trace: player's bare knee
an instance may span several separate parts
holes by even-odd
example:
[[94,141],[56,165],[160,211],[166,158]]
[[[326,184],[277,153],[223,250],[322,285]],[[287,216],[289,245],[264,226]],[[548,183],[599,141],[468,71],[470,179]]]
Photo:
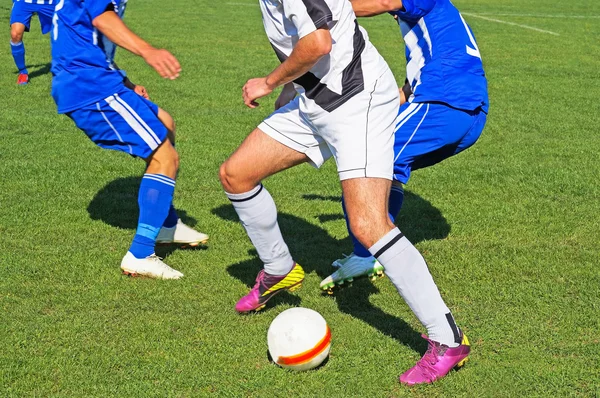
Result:
[[224,190],[227,192],[232,193],[235,191],[234,185],[233,178],[231,174],[231,168],[228,161],[224,161],[226,162],[222,163],[219,169],[219,178]]
[[11,42],[15,44],[17,44],[21,42],[23,37],[23,32],[20,31],[20,29],[13,27],[11,27]]

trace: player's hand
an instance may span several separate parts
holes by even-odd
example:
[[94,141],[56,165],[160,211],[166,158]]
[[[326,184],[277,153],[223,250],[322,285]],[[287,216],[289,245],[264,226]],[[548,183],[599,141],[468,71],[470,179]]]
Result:
[[181,67],[177,59],[169,52],[167,50],[153,48],[144,52],[142,56],[147,63],[154,69],[155,69],[160,76],[164,78],[168,78],[172,80],[176,79],[179,75],[181,71]]
[[400,101],[400,105],[402,105],[407,102],[407,100],[405,94],[403,90],[403,88],[399,88]]
[[146,99],[149,99],[149,96],[145,87],[140,85],[135,85],[134,88],[134,92],[140,96]]
[[296,95],[296,92],[294,87],[292,83],[287,83],[284,87],[282,91],[275,102],[275,110],[277,110],[286,105],[294,99]]
[[266,77],[262,78],[256,78],[248,80],[242,89],[243,100],[246,106],[251,108],[255,108],[259,105],[256,100],[270,94],[274,90],[267,83],[267,78]]

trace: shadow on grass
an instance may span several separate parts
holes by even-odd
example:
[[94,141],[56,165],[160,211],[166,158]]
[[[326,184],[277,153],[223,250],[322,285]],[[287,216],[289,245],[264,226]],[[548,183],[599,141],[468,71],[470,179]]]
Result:
[[33,70],[29,73],[29,78],[30,80],[50,73],[51,69],[51,63],[49,62],[45,64],[30,65],[29,68],[38,68]]
[[[141,177],[127,177],[119,178],[110,182],[97,193],[88,206],[87,209],[91,219],[100,221],[117,228],[136,230],[139,215],[138,202],[138,191],[141,181]],[[184,223],[192,227],[197,224],[197,220],[192,217],[188,216],[184,210],[177,210],[179,216]],[[157,246],[157,256],[166,257],[179,247],[173,246]],[[202,246],[185,248],[185,250],[202,250],[207,249]]]
[[[293,215],[280,213],[278,218],[280,227],[290,250],[297,262],[302,265],[306,273],[314,272],[322,279],[334,271],[331,267],[332,257],[340,255],[343,247],[351,247],[348,238],[339,240],[332,237],[322,228]],[[426,343],[414,329],[402,319],[387,313],[371,304],[369,300],[370,295],[378,293],[379,289],[367,278],[355,280],[351,286],[334,292],[339,310],[359,319],[421,354],[426,351]],[[439,210],[435,208],[427,201],[414,194],[407,192],[405,196],[405,206],[398,222],[407,227],[402,229],[415,243],[423,240],[442,239],[448,235],[450,227]],[[255,251],[251,251],[252,259],[229,266],[227,270],[230,274],[250,287],[254,285],[256,274],[262,268],[262,264]],[[295,306],[300,305],[300,297],[284,292],[273,298],[269,305],[273,306],[282,303]],[[224,205],[213,209],[213,213],[224,220],[238,221],[237,214],[231,205]],[[321,200],[340,201],[339,197],[332,196],[304,195],[306,200]],[[340,213],[319,216],[321,222],[344,219],[340,208]]]

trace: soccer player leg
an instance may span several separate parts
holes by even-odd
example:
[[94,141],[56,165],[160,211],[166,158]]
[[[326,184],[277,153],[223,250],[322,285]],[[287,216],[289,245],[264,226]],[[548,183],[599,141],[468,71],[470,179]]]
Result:
[[94,143],[103,148],[122,151],[134,156],[145,159],[148,165],[140,186],[138,197],[140,211],[137,229],[131,247],[120,264],[124,274],[139,275],[165,279],[177,279],[184,275],[164,264],[154,253],[155,240],[168,213],[173,194],[175,183],[174,178],[178,168],[178,157],[177,153],[167,138],[167,130],[158,119],[146,102],[134,93],[125,89],[121,92],[110,96],[103,100],[67,114],[76,124]]
[[304,271],[293,259],[283,238],[277,220],[277,210],[273,199],[261,182],[265,178],[283,170],[305,162],[310,162],[319,167],[328,156],[327,147],[320,142],[299,115],[297,99],[273,114],[248,136],[240,146],[220,167],[220,179],[226,193],[238,215],[264,266],[264,270],[259,272],[255,285],[249,293],[237,302],[236,307],[237,312],[247,312],[262,309],[271,297],[283,290],[294,290],[300,286],[304,278]]
[[24,32],[29,31],[30,23],[33,12],[30,4],[23,2],[15,2],[12,9],[10,21],[11,33],[11,38],[10,42],[11,46],[11,51],[15,64],[19,71],[19,75],[18,84],[26,84],[28,81],[28,72],[25,61],[25,48],[22,41]]
[[[334,148],[351,228],[358,239],[384,267],[386,273],[400,294],[427,330],[431,343],[445,349],[436,351],[436,361],[441,354],[440,365],[430,374],[418,366],[426,366],[429,357],[424,357],[412,370],[408,381],[401,378],[403,382],[413,382],[419,370],[424,374],[434,378],[442,377],[455,365],[466,358],[468,351],[461,344],[461,335],[453,320],[451,312],[445,304],[421,254],[391,221],[387,212],[388,195],[391,187],[393,156],[393,117],[389,118],[389,109],[386,113],[387,94],[393,87],[393,83],[387,79],[382,82],[380,89],[374,88],[366,118],[368,122],[364,136],[368,148],[362,148],[365,158],[361,160],[359,151],[355,150],[350,151],[342,145]],[[359,168],[360,164],[364,165],[363,176],[358,175],[355,169]],[[356,141],[357,137],[354,133],[343,137]],[[363,161],[352,166],[352,161]],[[444,355],[447,350],[452,355]],[[353,125],[359,126],[358,120]]]
[[[156,243],[161,244],[175,244],[187,247],[195,247],[208,241],[209,237],[205,234],[185,225],[179,217],[173,204],[171,201],[167,216],[164,221],[162,226],[156,239]],[[171,115],[150,101],[140,96],[141,101],[146,104],[149,108],[158,118],[167,130],[167,134],[168,140],[173,147],[175,147],[175,123]],[[176,179],[177,173],[173,179]]]

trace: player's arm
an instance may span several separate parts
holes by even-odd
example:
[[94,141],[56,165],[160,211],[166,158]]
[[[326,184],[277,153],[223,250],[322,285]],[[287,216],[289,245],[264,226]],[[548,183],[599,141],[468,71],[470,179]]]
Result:
[[389,12],[393,12],[405,19],[413,20],[417,20],[423,17],[433,9],[436,3],[436,0],[351,0],[352,6],[356,15],[360,17],[365,17],[377,15]]
[[327,28],[319,28],[303,37],[298,41],[289,57],[267,76],[263,78],[250,79],[243,88],[243,95],[244,103],[249,107],[254,108],[259,105],[254,101],[269,94],[276,88],[291,82],[306,73],[324,56],[330,53],[332,48],[332,40],[330,32]]
[[366,17],[378,15],[391,11],[402,10],[404,6],[403,5],[402,0],[351,0],[351,3],[356,16],[361,17]]
[[124,48],[136,55],[140,56],[164,78],[174,79],[178,77],[181,70],[181,66],[175,57],[166,50],[155,48],[146,42],[130,30],[113,10],[107,10],[94,18],[92,22],[94,26],[112,42],[120,47]]

